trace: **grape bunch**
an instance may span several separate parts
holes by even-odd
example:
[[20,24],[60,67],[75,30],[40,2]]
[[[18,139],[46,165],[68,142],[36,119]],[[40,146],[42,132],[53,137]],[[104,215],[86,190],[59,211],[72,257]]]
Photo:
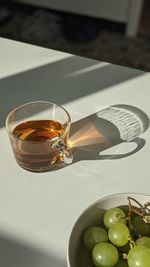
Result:
[[[142,205],[136,200],[128,196],[128,210],[126,211],[118,207],[111,208],[104,213],[103,220],[103,226],[91,226],[86,229],[83,234],[83,241],[85,248],[90,251],[93,264],[97,267],[150,267],[150,208],[149,210],[150,202]],[[131,205],[132,201],[136,202],[139,206]]]

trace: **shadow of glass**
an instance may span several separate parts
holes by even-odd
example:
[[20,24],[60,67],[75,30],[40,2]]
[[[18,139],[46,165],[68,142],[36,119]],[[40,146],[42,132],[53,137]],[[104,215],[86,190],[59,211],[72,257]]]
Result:
[[130,69],[123,67],[104,63],[89,59],[78,57],[72,56],[72,57],[61,60],[23,72],[15,75],[0,79],[1,96],[0,115],[0,127],[3,127],[5,124],[5,120],[7,115],[14,107],[19,106],[25,103],[33,101],[42,100],[53,102],[61,105],[79,98],[99,91],[107,88],[107,89],[114,85],[137,77],[144,74],[144,72],[138,70]]
[[32,247],[26,244],[21,243],[17,240],[11,239],[1,234],[0,237],[0,266],[11,267],[66,267],[67,264],[59,259],[60,258],[55,256],[50,254],[47,254]]
[[[133,106],[125,105],[115,105],[106,108],[95,113],[72,124],[71,129],[69,142],[73,153],[74,163],[81,160],[116,159],[124,158],[133,154],[139,151],[145,144],[145,140],[139,137],[140,135],[148,129],[149,125],[149,119],[147,115],[141,110]],[[131,143],[135,143],[135,148],[124,153],[122,153],[121,145],[119,149],[119,147],[122,143],[126,144]],[[107,150],[111,148],[116,147],[115,153],[109,154],[108,155]],[[105,154],[102,152],[105,151]]]

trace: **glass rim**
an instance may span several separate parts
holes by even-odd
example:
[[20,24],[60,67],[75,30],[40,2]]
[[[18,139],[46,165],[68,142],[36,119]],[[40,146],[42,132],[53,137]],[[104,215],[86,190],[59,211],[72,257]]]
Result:
[[[21,105],[14,108],[10,111],[6,117],[5,124],[5,126],[8,132],[12,137],[16,139],[20,139],[21,140],[20,138],[15,136],[16,135],[13,135],[11,130],[10,129],[8,125],[8,121],[13,112],[14,112],[25,106],[29,105],[30,104],[36,104],[34,103],[38,104],[39,103],[55,105],[60,108],[67,114],[68,118],[67,123],[69,127],[68,127],[67,126],[65,131],[61,136],[61,137],[65,136],[65,135],[68,130],[68,128],[69,128],[71,123],[71,119],[70,115],[66,109],[60,105],[52,102],[46,101],[30,101],[32,102],[27,102]],[[47,142],[55,140],[56,141],[57,139],[55,138],[57,137],[53,138],[43,141],[46,142]],[[40,142],[44,142],[42,141],[37,141]],[[32,142],[31,140],[30,142]]]

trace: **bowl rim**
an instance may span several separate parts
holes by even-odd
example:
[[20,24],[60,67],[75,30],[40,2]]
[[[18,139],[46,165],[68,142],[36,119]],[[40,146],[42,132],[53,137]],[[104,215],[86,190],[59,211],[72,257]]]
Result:
[[71,239],[72,234],[77,223],[85,212],[89,209],[91,208],[100,202],[113,197],[119,196],[123,195],[121,196],[132,195],[143,196],[150,197],[150,195],[149,194],[145,194],[140,192],[119,192],[121,193],[110,194],[112,195],[107,195],[103,197],[96,200],[82,211],[76,220],[75,223],[74,223],[69,236],[67,248],[67,267],[71,267],[70,262],[69,251]]

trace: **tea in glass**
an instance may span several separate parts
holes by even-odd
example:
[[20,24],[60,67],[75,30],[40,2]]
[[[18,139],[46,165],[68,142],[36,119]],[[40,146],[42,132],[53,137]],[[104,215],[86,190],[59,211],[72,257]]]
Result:
[[45,171],[63,166],[72,162],[72,156],[71,151],[67,144],[68,140],[70,125],[70,117],[66,110],[62,108],[62,107],[52,103],[39,101],[37,102],[27,103],[21,107],[17,108],[10,113],[7,118],[6,123],[15,158],[19,165],[27,170],[40,172]]

